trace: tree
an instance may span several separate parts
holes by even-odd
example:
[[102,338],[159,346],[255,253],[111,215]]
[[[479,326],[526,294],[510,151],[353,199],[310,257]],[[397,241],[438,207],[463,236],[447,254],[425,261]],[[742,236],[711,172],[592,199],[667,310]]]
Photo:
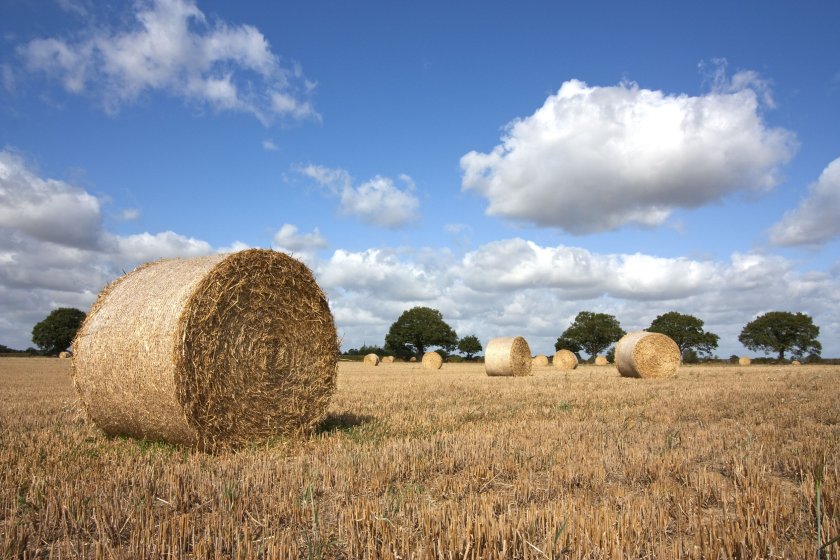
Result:
[[482,352],[483,348],[478,338],[474,335],[467,335],[459,340],[457,347],[460,352],[466,354],[466,359],[471,361],[476,353]]
[[819,335],[819,327],[814,324],[811,317],[807,314],[778,311],[773,311],[760,316],[747,324],[739,336],[739,341],[747,348],[754,351],[760,350],[766,353],[778,352],[778,360],[783,362],[785,353],[790,351],[794,357],[800,358],[807,353],[819,355],[822,349],[821,345],[817,339]]
[[391,352],[396,356],[402,358],[408,358],[415,355],[420,360],[428,347],[435,346],[440,347],[447,351],[451,351],[456,347],[458,339],[456,333],[443,319],[439,311],[426,307],[415,307],[402,313],[400,317],[392,324],[385,339],[385,349]]
[[32,340],[46,355],[56,355],[69,347],[86,316],[84,312],[74,308],[59,308],[54,310],[43,320],[34,326],[32,332]]
[[554,347],[561,343],[570,341],[594,358],[626,334],[621,328],[619,323],[613,315],[583,311],[576,316],[571,326],[564,331]]
[[718,347],[719,336],[714,333],[703,331],[704,321],[693,316],[672,311],[655,317],[647,331],[651,332],[660,333],[670,337],[678,346],[682,355],[686,357],[688,349],[697,354],[711,355],[714,349]]

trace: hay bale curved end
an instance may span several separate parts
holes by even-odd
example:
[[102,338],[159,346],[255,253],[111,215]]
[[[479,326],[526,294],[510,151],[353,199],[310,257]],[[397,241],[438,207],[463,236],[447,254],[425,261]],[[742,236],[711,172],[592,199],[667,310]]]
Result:
[[436,352],[426,352],[423,356],[421,362],[423,367],[427,369],[440,369],[442,366],[443,360],[440,354]]
[[669,337],[663,334],[644,331],[637,331],[626,334],[616,345],[615,362],[620,374],[625,377],[650,378],[663,378],[673,376],[679,367],[681,360],[681,355],[678,345]]
[[72,353],[68,351],[63,351],[58,354],[58,358],[61,359],[67,359],[72,358]]
[[748,357],[740,357],[738,362],[740,366],[747,366],[751,365],[751,359]]
[[488,376],[526,376],[531,374],[532,365],[530,348],[526,340],[520,336],[514,337],[503,337],[491,339],[488,343],[485,350],[485,371]]
[[376,366],[380,363],[380,359],[378,355],[373,353],[365,355],[363,362],[365,365],[372,366]]
[[609,361],[608,360],[605,356],[596,356],[595,361],[594,359],[594,364],[598,366],[604,366],[609,365]]
[[549,365],[549,361],[547,356],[541,354],[532,358],[532,366],[537,367],[544,367]]
[[282,253],[256,249],[230,254],[151,262],[116,280],[102,291],[74,340],[73,382],[90,419],[107,433],[208,447],[218,444],[237,444],[270,436],[310,431],[322,419],[335,386],[339,340],[326,298],[306,265]]
[[381,360],[382,363],[394,363],[395,361],[395,357],[393,356],[384,356]]
[[578,360],[576,355],[572,352],[566,349],[563,349],[556,352],[553,357],[553,364],[556,369],[575,369],[578,365]]

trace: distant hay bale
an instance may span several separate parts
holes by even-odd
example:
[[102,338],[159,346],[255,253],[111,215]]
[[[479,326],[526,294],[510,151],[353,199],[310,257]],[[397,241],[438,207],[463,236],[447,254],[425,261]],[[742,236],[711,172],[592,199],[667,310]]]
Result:
[[441,355],[436,352],[426,352],[423,356],[421,362],[423,367],[427,369],[440,369],[442,365],[443,361]]
[[679,367],[681,360],[681,355],[678,345],[669,337],[663,334],[644,331],[637,331],[626,334],[616,345],[615,362],[620,374],[625,377],[650,378],[663,378],[673,376]]
[[548,357],[544,355],[536,355],[532,360],[532,366],[539,367],[543,367],[548,365],[549,363]]
[[72,358],[72,353],[67,351],[63,351],[59,353],[58,358],[61,359],[67,359]]
[[747,366],[751,365],[751,359],[748,357],[740,357],[738,362],[740,366]]
[[382,364],[383,363],[394,363],[395,361],[395,357],[393,356],[386,356],[381,359]]
[[578,360],[576,355],[572,352],[566,349],[562,349],[555,353],[553,359],[553,364],[556,369],[575,369],[578,365]]
[[797,366],[801,365],[801,362],[798,360],[793,360],[791,363],[791,365]]
[[605,366],[609,364],[609,362],[605,356],[596,356],[595,361],[594,359],[594,364],[598,366]]
[[485,352],[485,371],[488,376],[526,376],[531,374],[532,363],[530,347],[525,339],[519,335],[515,337],[504,337],[491,339],[488,343]]
[[417,358],[414,356],[412,356],[409,361],[412,362],[417,362]]
[[380,363],[380,359],[378,355],[373,353],[371,353],[364,356],[363,363],[366,365],[372,366],[376,366]]
[[184,259],[163,260],[143,265],[104,288],[74,339],[73,382],[90,418],[107,433],[207,447],[311,430],[322,419],[335,388],[338,338],[326,297],[305,265],[281,252],[253,249],[230,254]]

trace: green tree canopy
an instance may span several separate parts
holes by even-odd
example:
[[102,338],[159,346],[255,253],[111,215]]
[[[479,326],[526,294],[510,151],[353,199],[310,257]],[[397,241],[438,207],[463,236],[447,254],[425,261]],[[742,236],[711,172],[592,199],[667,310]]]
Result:
[[[579,350],[583,350],[592,357],[600,354],[611,345],[619,340],[626,332],[622,330],[618,321],[613,315],[583,311],[576,316],[572,325],[563,332],[555,345],[572,343],[578,345]],[[571,351],[576,351],[567,347]]]
[[69,347],[86,316],[84,312],[74,308],[59,308],[54,310],[43,320],[34,326],[32,332],[32,340],[45,354],[56,355]]
[[651,332],[660,333],[670,337],[679,347],[681,354],[685,356],[688,350],[701,354],[710,355],[718,346],[719,335],[703,330],[704,321],[693,316],[672,311],[655,317],[647,331]]
[[469,360],[473,359],[474,355],[482,351],[483,348],[478,338],[474,335],[467,335],[459,340],[457,347],[460,352],[466,355],[466,359]]
[[778,352],[778,359],[782,361],[786,352],[790,351],[794,357],[801,357],[807,353],[819,355],[822,349],[821,345],[817,339],[819,335],[819,327],[814,324],[811,317],[807,314],[778,311],[773,311],[762,315],[745,325],[739,337],[739,341],[747,348],[754,351],[762,350],[766,354],[772,352]]
[[415,356],[420,359],[429,347],[436,346],[451,352],[457,345],[458,338],[455,332],[443,319],[441,313],[437,310],[426,307],[415,307],[402,313],[400,317],[392,324],[385,339],[385,349],[391,352],[396,356],[402,358],[408,358]]

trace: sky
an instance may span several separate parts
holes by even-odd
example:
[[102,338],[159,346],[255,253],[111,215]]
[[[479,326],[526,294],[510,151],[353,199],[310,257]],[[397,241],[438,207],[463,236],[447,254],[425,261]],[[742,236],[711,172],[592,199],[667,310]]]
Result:
[[252,2],[165,0],[107,3],[84,0],[3,0],[0,4],[0,345],[29,348],[32,327],[58,306],[87,310],[105,285],[145,261],[262,247],[284,251],[306,262],[328,296],[344,349],[383,344],[388,327],[414,305],[436,308],[460,336],[525,336],[534,354],[553,354],[555,341],[582,310],[613,314],[627,332],[646,328],[657,315],[670,311],[693,314],[721,338],[717,355],[755,355],[737,341],[743,325],[767,311],[805,312],[819,325],[824,357],[840,357],[840,4],[836,2],[441,2],[366,1]]

